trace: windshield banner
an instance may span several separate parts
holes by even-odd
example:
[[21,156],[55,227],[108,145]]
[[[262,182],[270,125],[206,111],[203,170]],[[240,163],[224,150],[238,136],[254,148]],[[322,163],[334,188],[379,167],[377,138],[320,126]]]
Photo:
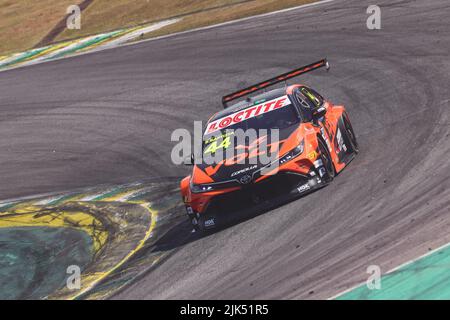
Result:
[[284,107],[290,104],[290,101],[287,95],[271,100],[247,108],[222,118],[215,120],[208,124],[205,134],[210,134],[216,131],[221,130],[228,127],[238,123],[274,110]]

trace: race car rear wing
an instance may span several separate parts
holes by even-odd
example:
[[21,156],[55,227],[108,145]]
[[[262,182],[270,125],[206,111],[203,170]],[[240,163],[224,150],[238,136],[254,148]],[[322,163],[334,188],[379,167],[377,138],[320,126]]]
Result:
[[327,72],[329,70],[330,66],[326,58],[316,62],[293,70],[265,81],[259,83],[246,88],[227,95],[222,98],[222,103],[225,109],[228,107],[228,103],[232,101],[250,94],[276,84],[287,81],[287,80],[322,67],[326,67]]

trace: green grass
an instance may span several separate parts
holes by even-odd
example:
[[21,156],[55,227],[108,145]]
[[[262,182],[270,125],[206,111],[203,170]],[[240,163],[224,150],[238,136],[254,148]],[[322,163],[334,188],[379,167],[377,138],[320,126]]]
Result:
[[[55,38],[55,42],[73,39],[126,27],[131,27],[182,15],[183,19],[179,22],[144,36],[153,37],[210,25],[290,7],[312,2],[316,0],[95,0],[81,13],[81,30],[71,30],[65,29]],[[82,3],[82,0],[23,0],[19,1],[11,0],[0,0],[0,56],[33,48],[38,43],[66,16],[66,10],[69,5]]]
[[0,0],[0,56],[12,53],[23,51],[34,47],[59,21],[65,17],[67,6],[74,4],[79,4],[81,0],[21,0]]

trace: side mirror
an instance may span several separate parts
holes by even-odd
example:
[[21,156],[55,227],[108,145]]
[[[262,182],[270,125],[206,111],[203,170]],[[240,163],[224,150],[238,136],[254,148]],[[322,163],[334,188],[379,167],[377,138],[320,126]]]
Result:
[[327,109],[323,106],[313,111],[313,116],[315,119],[319,119],[326,115]]
[[193,152],[190,156],[186,157],[184,163],[186,166],[190,166],[194,165],[195,161],[194,160],[194,156]]

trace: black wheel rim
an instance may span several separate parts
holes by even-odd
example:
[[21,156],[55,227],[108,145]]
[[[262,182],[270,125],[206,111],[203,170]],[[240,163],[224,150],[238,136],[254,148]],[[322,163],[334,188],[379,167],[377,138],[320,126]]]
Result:
[[354,134],[353,130],[349,122],[345,117],[344,119],[344,125],[348,135],[351,143],[354,148],[358,147],[357,146],[356,138]]
[[320,142],[321,159],[325,168],[327,172],[328,177],[331,178],[333,175],[333,170],[331,160],[327,151],[326,147],[323,142]]

